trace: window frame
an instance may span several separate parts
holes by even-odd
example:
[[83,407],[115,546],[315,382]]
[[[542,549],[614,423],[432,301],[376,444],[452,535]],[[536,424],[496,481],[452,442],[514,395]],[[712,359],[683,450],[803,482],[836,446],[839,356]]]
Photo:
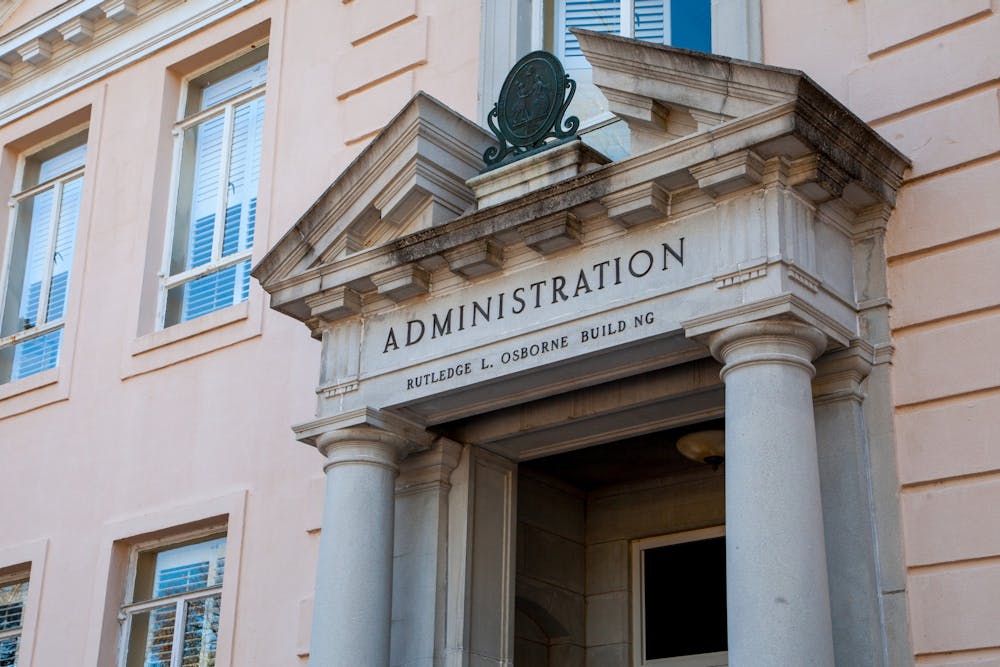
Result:
[[44,583],[46,558],[48,550],[48,539],[43,539],[0,548],[0,581],[6,582],[27,580],[28,588],[22,611],[22,621],[18,634],[20,638],[17,655],[17,664],[27,667],[32,664],[40,602],[41,591]]
[[725,524],[705,528],[632,540],[630,544],[631,572],[632,628],[632,666],[637,667],[714,667],[726,665],[728,661],[728,651],[680,656],[648,660],[644,657],[645,641],[644,559],[643,552],[650,549],[722,537],[726,535]]
[[[169,325],[165,323],[168,304],[168,295],[170,290],[251,259],[257,236],[255,228],[255,243],[245,249],[225,256],[221,254],[224,237],[228,196],[228,173],[231,164],[234,120],[236,107],[265,97],[271,77],[270,37],[263,37],[246,46],[185,75],[181,80],[177,117],[170,130],[172,139],[171,177],[162,256],[157,279],[157,304],[153,333],[163,331],[201,318],[197,317]],[[171,275],[171,264],[173,257],[173,240],[177,223],[177,208],[183,180],[183,155],[185,131],[219,115],[221,111],[224,117],[222,155],[219,169],[222,176],[219,180],[210,261],[205,264]],[[267,49],[268,73],[264,83],[203,110],[185,116],[194,81],[206,74],[224,66],[262,48]],[[245,304],[247,299],[199,316],[203,317]],[[258,159],[263,164],[263,146]],[[261,132],[267,132],[266,122]]]
[[130,545],[123,600],[118,608],[117,619],[120,625],[116,667],[127,667],[129,643],[131,636],[132,619],[137,614],[174,605],[175,610],[171,654],[171,667],[180,667],[183,654],[182,649],[187,612],[186,605],[187,601],[216,597],[220,599],[220,619],[222,597],[226,581],[200,589],[141,601],[134,601],[136,583],[138,578],[140,555],[150,551],[164,551],[168,549],[206,542],[225,536],[227,551],[229,546],[229,536],[225,525],[213,525],[207,527],[142,541]]
[[12,638],[18,638],[18,647],[15,653],[15,664],[20,661],[22,639],[24,632],[26,620],[26,609],[28,602],[31,585],[30,584],[30,566],[15,568],[5,574],[0,574],[0,588],[21,583],[28,584],[25,593],[25,598],[21,608],[21,621],[19,626],[15,628],[7,630],[0,629],[0,642]]
[[[89,121],[74,126],[20,152],[17,157],[13,183],[8,199],[8,221],[4,242],[3,260],[0,266],[0,318],[6,314],[6,295],[12,272],[14,259],[14,240],[17,233],[20,202],[39,195],[49,190],[53,191],[53,204],[48,225],[47,258],[54,256],[58,239],[59,216],[62,210],[62,193],[66,184],[77,179],[81,180],[81,199],[74,232],[74,256],[78,253],[82,222],[89,213],[85,206],[89,183],[85,180],[90,157],[91,125]],[[83,165],[29,187],[23,188],[28,161],[35,156],[60,143],[74,138],[83,134],[82,145],[88,147]],[[0,351],[25,343],[57,330],[65,330],[70,311],[69,304],[72,292],[67,288],[62,316],[48,322],[47,315],[55,260],[45,261],[34,327],[0,337]],[[32,378],[45,377],[47,373],[56,372],[63,363],[63,348],[66,344],[65,334],[60,342],[60,349],[57,362],[53,367],[15,379],[0,380],[0,388],[26,381],[33,385]],[[74,284],[73,275],[79,262],[73,262],[68,277],[69,284]]]

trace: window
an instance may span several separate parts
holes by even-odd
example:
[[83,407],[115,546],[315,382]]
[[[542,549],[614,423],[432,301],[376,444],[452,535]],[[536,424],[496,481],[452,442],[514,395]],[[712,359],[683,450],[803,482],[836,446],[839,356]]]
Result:
[[728,663],[727,646],[725,556],[724,527],[706,529],[634,541],[632,546],[633,596],[634,616],[633,651],[636,665],[654,667],[723,667]]
[[235,59],[189,80],[182,104],[181,119],[174,125],[175,145],[174,195],[165,248],[158,319],[160,329],[248,300],[250,259],[253,244],[263,127],[264,97],[267,69],[267,48],[264,44]]
[[217,651],[223,578],[225,572],[226,536],[210,535],[180,543],[139,547],[133,550],[130,565],[131,576],[119,618],[123,625],[120,667],[208,667],[214,665]]
[[24,608],[27,600],[28,590],[28,576],[23,572],[5,577],[0,577],[0,667],[13,667],[17,665],[18,654],[24,622]]
[[712,51],[711,14],[710,0],[556,0],[554,34],[555,52],[563,61],[568,70],[589,67],[570,28],[580,28],[611,33],[653,42],[708,52]]
[[554,3],[550,11],[552,29],[546,31],[546,44],[563,62],[569,75],[578,82],[578,91],[569,111],[581,118],[581,133],[590,144],[613,159],[627,156],[630,151],[628,128],[609,112],[606,100],[593,83],[590,68],[570,28],[580,28],[626,36],[662,44],[669,44],[708,52],[712,50],[711,13],[710,0],[549,0]]
[[79,132],[25,157],[19,162],[16,192],[11,197],[11,218],[8,235],[4,276],[2,314],[0,322],[0,382],[13,381],[53,368],[58,364],[82,193],[86,152],[86,132]]

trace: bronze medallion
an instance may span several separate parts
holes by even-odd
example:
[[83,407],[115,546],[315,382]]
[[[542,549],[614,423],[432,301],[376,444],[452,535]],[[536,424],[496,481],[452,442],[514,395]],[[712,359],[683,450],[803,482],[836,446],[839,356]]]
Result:
[[578,118],[572,117],[563,121],[564,114],[575,92],[576,84],[565,72],[559,60],[553,54],[543,51],[535,51],[521,58],[513,67],[503,83],[498,100],[488,118],[489,126],[500,142],[500,146],[489,148],[483,156],[488,169],[507,163],[545,146],[546,139],[567,140],[574,138],[579,125]]

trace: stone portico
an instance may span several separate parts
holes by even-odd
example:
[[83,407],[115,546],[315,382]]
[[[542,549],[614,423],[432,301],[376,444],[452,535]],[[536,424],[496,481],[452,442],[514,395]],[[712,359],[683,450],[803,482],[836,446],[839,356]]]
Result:
[[412,99],[253,270],[278,310],[305,323],[322,343],[316,420],[294,427],[299,438],[323,454],[327,482],[310,656],[315,665],[506,665],[514,661],[518,465],[524,462],[725,416],[725,518],[729,665],[892,665],[889,635],[908,633],[898,608],[896,506],[872,491],[871,467],[892,476],[890,415],[872,408],[888,395],[889,344],[883,238],[908,160],[801,73],[582,31],[579,42],[613,111],[630,126],[631,157],[614,162],[576,141],[479,175],[490,135],[424,93]]

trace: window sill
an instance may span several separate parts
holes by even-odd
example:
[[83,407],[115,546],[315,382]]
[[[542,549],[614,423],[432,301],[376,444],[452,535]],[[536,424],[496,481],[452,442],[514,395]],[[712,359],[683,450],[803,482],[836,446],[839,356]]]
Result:
[[132,341],[130,348],[131,355],[136,356],[164,346],[170,345],[247,318],[249,301],[245,301],[179,324],[155,331]]
[[48,404],[57,402],[68,398],[68,388],[60,375],[60,367],[57,367],[17,380],[0,385],[0,419],[38,408]]
[[249,300],[164,329],[153,332],[135,339],[128,345],[122,360],[122,380],[146,373],[223,348],[259,335],[261,330],[263,299],[258,290],[252,290]]

